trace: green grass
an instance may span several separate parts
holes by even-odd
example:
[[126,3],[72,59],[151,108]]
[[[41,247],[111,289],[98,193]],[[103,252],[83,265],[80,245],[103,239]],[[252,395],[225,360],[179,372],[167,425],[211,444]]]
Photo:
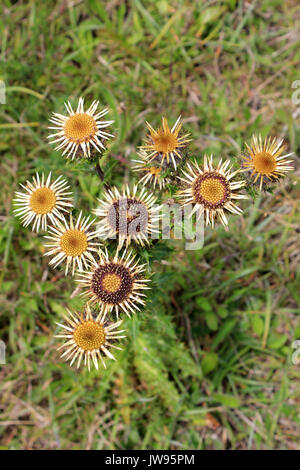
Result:
[[123,181],[136,180],[129,163],[145,134],[145,119],[156,125],[164,114],[172,121],[181,113],[185,129],[194,136],[189,155],[202,156],[204,152],[236,159],[245,142],[255,132],[281,136],[296,155],[299,148],[299,116],[291,102],[292,82],[299,78],[300,43],[298,31],[300,8],[296,1],[218,2],[135,0],[128,2],[75,2],[68,8],[66,2],[5,2],[1,3],[1,78],[6,83],[7,105],[0,104],[1,198],[0,250],[1,254],[0,337],[7,343],[7,364],[0,366],[1,449],[294,449],[299,448],[299,367],[291,363],[292,341],[300,338],[299,277],[299,167],[273,190],[244,203],[245,217],[231,217],[228,233],[221,227],[206,230],[204,247],[198,251],[184,251],[183,241],[158,243],[149,253],[153,275],[152,291],[144,311],[124,323],[129,334],[116,362],[109,361],[107,371],[77,372],[59,360],[54,332],[65,307],[78,308],[83,304],[77,297],[69,299],[76,282],[60,270],[50,270],[43,255],[42,236],[23,228],[12,214],[12,197],[19,184],[38,171],[62,173],[69,179],[75,194],[76,211],[93,209],[104,188],[89,164],[69,164],[47,144],[47,119],[52,111],[63,112],[63,101],[84,96],[87,101],[98,99],[110,108],[116,137],[111,145],[105,168],[106,183],[120,185]]

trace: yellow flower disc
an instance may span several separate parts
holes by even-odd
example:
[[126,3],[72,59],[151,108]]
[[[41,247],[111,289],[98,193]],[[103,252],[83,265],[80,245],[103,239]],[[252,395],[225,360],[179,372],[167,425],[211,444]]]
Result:
[[74,340],[78,347],[83,349],[85,351],[91,351],[100,348],[105,342],[105,334],[104,327],[100,324],[92,320],[87,320],[81,322],[76,328],[73,335]]
[[81,114],[76,114],[68,118],[66,122],[64,127],[64,131],[65,135],[70,141],[78,143],[87,142],[96,134],[97,130],[97,126],[94,118],[86,113],[79,113]]
[[61,249],[67,256],[73,256],[71,257],[80,256],[86,250],[88,246],[88,242],[87,237],[85,233],[77,229],[70,229],[63,233],[61,237],[60,243]]
[[43,188],[38,188],[32,193],[30,197],[29,202],[30,207],[34,213],[39,214],[46,214],[51,212],[55,206],[56,200],[56,196],[53,190],[47,187],[41,187]]
[[276,160],[275,156],[270,153],[266,152],[259,152],[253,156],[253,164],[255,171],[261,174],[266,174],[264,175],[272,174],[276,168]]

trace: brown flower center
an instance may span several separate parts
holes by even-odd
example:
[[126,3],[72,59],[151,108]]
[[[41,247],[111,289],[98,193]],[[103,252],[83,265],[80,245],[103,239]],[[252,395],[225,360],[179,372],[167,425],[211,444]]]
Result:
[[68,256],[74,257],[79,256],[86,250],[88,246],[88,242],[87,237],[85,233],[77,229],[70,229],[63,233],[61,237],[60,242],[61,250]]
[[95,135],[97,131],[97,125],[95,119],[91,116],[86,113],[78,113],[68,118],[65,124],[64,128],[64,132],[66,137],[69,141],[78,143],[89,142]]
[[85,351],[91,351],[99,348],[104,344],[106,339],[105,334],[104,327],[100,324],[92,320],[85,320],[80,323],[76,328],[73,335],[74,340],[78,347],[83,349]]
[[258,173],[266,175],[273,173],[276,168],[276,159],[271,153],[265,152],[259,152],[253,156],[253,164],[254,168]]
[[146,233],[150,219],[150,215],[145,204],[138,200],[133,198],[128,198],[124,197],[116,201],[109,207],[107,220],[110,227],[117,233],[121,235],[127,236],[128,234],[133,235],[136,233]]
[[47,187],[43,187],[35,190],[31,195],[29,201],[30,208],[37,214],[46,214],[51,212],[55,206],[56,202],[56,196],[53,190]]
[[226,202],[230,196],[230,190],[229,183],[225,177],[215,172],[209,172],[199,175],[194,184],[193,190],[194,192],[194,198],[196,203],[203,205],[207,208],[214,209],[218,208],[223,207]]
[[91,282],[91,289],[97,298],[103,302],[109,304],[119,304],[128,298],[132,290],[134,278],[131,274],[129,269],[124,266],[123,265],[111,262],[104,265],[101,265],[94,271]]

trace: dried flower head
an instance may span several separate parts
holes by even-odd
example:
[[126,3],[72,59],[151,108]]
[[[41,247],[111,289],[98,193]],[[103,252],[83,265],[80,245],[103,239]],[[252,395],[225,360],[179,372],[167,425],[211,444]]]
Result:
[[55,125],[48,128],[53,130],[58,131],[48,136],[52,144],[57,142],[56,150],[64,149],[63,155],[73,160],[76,156],[83,156],[87,158],[91,158],[91,148],[101,153],[105,148],[104,142],[114,135],[101,130],[111,125],[114,121],[104,121],[100,119],[109,112],[105,109],[98,113],[97,108],[100,101],[94,101],[88,109],[84,112],[84,99],[80,97],[76,112],[74,112],[69,101],[65,104],[68,114],[67,116],[55,112],[50,120]]
[[242,156],[245,169],[244,171],[251,171],[251,177],[253,177],[255,182],[259,179],[261,180],[259,186],[261,190],[264,181],[273,181],[284,175],[285,173],[294,169],[293,167],[289,165],[294,160],[285,160],[293,154],[290,153],[283,155],[284,147],[281,143],[284,141],[276,138],[266,137],[263,141],[261,135],[257,136],[253,135],[250,147],[246,142],[247,154]]
[[160,217],[159,212],[162,206],[154,206],[156,199],[151,193],[147,193],[144,187],[138,192],[138,187],[136,184],[131,191],[128,186],[124,187],[121,194],[116,187],[106,191],[104,195],[105,200],[99,200],[100,206],[92,212],[100,218],[98,225],[98,229],[102,236],[108,238],[119,238],[119,248],[126,242],[126,247],[130,244],[132,240],[143,246],[145,243],[149,244],[149,237],[152,238],[159,233],[158,222]]
[[88,231],[95,220],[89,221],[89,217],[82,218],[82,213],[81,211],[76,222],[74,222],[73,218],[70,214],[70,221],[69,225],[64,219],[64,224],[59,223],[58,227],[51,227],[49,230],[50,236],[44,237],[52,242],[47,244],[44,246],[51,249],[44,254],[48,256],[55,255],[48,264],[56,267],[61,263],[66,260],[66,267],[65,274],[67,274],[69,267],[72,266],[72,274],[73,276],[76,266],[81,270],[83,270],[83,264],[86,269],[88,268],[87,261],[93,262],[94,258],[92,252],[98,251],[100,244],[99,242],[92,242],[92,240],[99,236],[98,231]]
[[63,338],[67,341],[57,349],[66,349],[60,357],[65,357],[66,361],[71,360],[71,367],[77,358],[77,369],[84,358],[84,364],[90,371],[91,359],[98,371],[98,362],[99,358],[105,369],[106,365],[101,354],[103,354],[109,358],[115,360],[115,358],[110,351],[111,348],[122,349],[114,344],[115,340],[120,339],[125,337],[124,330],[117,329],[123,321],[119,321],[115,323],[106,321],[106,313],[98,313],[92,312],[90,307],[87,303],[84,313],[72,313],[68,311],[69,316],[64,316],[67,325],[56,323],[65,330],[63,334],[59,334],[54,337],[59,338]]
[[51,182],[51,171],[45,180],[44,172],[40,178],[38,172],[31,182],[27,180],[26,185],[21,184],[21,186],[26,192],[16,192],[15,205],[17,207],[14,211],[17,216],[21,216],[21,221],[26,228],[33,221],[32,230],[39,231],[40,227],[46,231],[48,219],[53,225],[57,225],[59,219],[63,220],[63,215],[60,211],[69,212],[72,205],[72,200],[70,196],[73,193],[66,191],[69,187],[67,182],[60,175],[55,181]]
[[166,118],[162,117],[162,126],[156,130],[147,122],[146,123],[150,132],[146,139],[146,144],[140,147],[141,149],[146,151],[148,154],[149,161],[156,160],[163,163],[166,158],[168,165],[171,159],[175,169],[177,168],[176,158],[181,159],[181,151],[191,139],[188,140],[189,134],[179,135],[182,125],[180,122],[180,115],[171,129],[170,129]]
[[140,310],[137,304],[144,305],[142,298],[146,296],[140,291],[148,289],[147,284],[150,281],[141,277],[141,275],[145,269],[145,265],[140,265],[135,259],[135,255],[124,250],[120,258],[117,251],[113,258],[110,258],[107,252],[99,252],[99,258],[98,262],[94,261],[89,272],[78,272],[79,279],[76,280],[86,289],[82,294],[88,296],[91,302],[99,304],[101,311],[110,313],[113,309],[118,317],[119,311],[123,311],[129,316],[137,310]]
[[133,166],[133,171],[139,173],[143,175],[139,181],[139,183],[145,186],[150,183],[155,189],[157,185],[160,190],[164,189],[169,180],[167,177],[162,176],[165,169],[162,165],[154,160],[150,162],[147,154],[142,150],[138,155],[140,160],[134,160],[132,161],[138,164]]
[[186,205],[191,203],[195,204],[192,214],[197,211],[199,217],[203,214],[205,215],[206,225],[211,224],[213,227],[215,220],[218,216],[224,226],[228,224],[224,210],[240,215],[242,214],[242,210],[234,204],[233,200],[240,199],[247,199],[247,196],[234,192],[245,185],[244,181],[231,182],[232,178],[241,171],[240,170],[234,171],[229,167],[230,162],[225,160],[224,164],[220,161],[216,169],[213,168],[212,157],[208,158],[204,155],[204,165],[201,169],[196,161],[193,165],[187,164],[188,171],[183,171],[185,178],[177,177],[189,186],[178,193],[182,196],[182,204]]

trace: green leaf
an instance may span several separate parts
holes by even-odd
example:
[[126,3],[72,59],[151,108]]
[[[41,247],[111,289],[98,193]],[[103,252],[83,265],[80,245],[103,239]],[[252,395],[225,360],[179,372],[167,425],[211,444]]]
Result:
[[216,335],[212,344],[212,349],[215,350],[219,343],[220,343],[229,335],[235,326],[237,320],[235,319],[227,319],[223,325],[221,327]]
[[228,310],[224,307],[221,306],[219,307],[217,312],[220,317],[222,318],[226,318],[228,315]]
[[202,361],[202,369],[204,374],[206,375],[210,372],[215,369],[218,363],[218,356],[216,353],[208,352],[210,353],[206,353]]
[[50,306],[52,311],[57,314],[61,316],[67,313],[64,307],[59,303],[55,301],[49,301]]
[[112,23],[105,8],[99,1],[93,0],[89,0],[88,3],[89,6],[92,12],[96,13],[102,20],[105,24],[107,28],[112,29]]
[[210,312],[212,309],[211,305],[207,299],[203,297],[197,297],[196,299],[196,303],[202,310]]
[[206,312],[205,314],[205,318],[207,325],[210,330],[215,331],[218,329],[218,317],[212,312]]
[[231,408],[235,408],[239,407],[241,403],[239,398],[230,395],[220,394],[214,394],[213,397],[215,401],[220,403]]
[[270,349],[279,349],[284,345],[287,340],[288,339],[286,335],[280,335],[276,333],[271,333],[269,337],[268,342],[267,344]]
[[260,316],[258,315],[254,315],[252,318],[252,327],[254,332],[259,336],[261,336],[263,332],[264,328],[264,323]]
[[205,24],[210,23],[216,20],[224,11],[224,7],[218,6],[211,6],[213,7],[205,8],[199,19],[200,23],[204,25]]

